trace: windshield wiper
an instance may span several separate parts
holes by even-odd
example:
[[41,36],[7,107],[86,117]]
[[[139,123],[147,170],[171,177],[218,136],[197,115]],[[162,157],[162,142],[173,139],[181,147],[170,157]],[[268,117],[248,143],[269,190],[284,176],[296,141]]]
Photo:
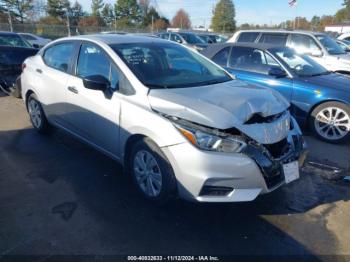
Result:
[[166,89],[170,86],[162,85],[154,84],[144,83],[144,85],[152,89]]

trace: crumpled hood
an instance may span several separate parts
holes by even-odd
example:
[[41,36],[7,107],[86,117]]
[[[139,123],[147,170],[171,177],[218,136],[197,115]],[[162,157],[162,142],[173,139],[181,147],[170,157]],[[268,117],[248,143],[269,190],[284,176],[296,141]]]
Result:
[[[275,140],[278,141],[286,137],[289,126],[289,112],[284,122],[275,127],[270,124],[259,124],[245,125],[245,122],[249,120],[254,114],[259,114],[263,117],[274,115],[284,112],[289,107],[289,103],[277,92],[263,87],[250,85],[241,81],[236,80],[214,85],[189,88],[165,89],[152,89],[149,93],[149,101],[152,108],[157,111],[171,116],[175,116],[195,123],[210,127],[224,130],[234,127],[261,143],[271,143]],[[267,133],[270,133],[269,138],[265,138]],[[263,127],[269,128],[262,130]],[[268,129],[277,129],[269,131]]]

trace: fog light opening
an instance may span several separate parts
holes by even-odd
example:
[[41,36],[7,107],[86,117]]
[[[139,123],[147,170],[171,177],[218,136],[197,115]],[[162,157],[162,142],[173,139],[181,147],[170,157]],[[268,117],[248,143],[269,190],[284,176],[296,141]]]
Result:
[[226,196],[230,194],[233,190],[234,189],[230,187],[212,186],[203,186],[203,187],[200,193],[200,196]]

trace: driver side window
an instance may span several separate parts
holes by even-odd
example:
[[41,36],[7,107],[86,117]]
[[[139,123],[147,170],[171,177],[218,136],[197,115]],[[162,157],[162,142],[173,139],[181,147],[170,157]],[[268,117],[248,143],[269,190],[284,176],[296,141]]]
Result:
[[101,48],[93,44],[85,43],[81,45],[77,66],[76,75],[82,78],[89,76],[96,75],[100,75],[104,77],[110,81],[112,89],[117,89],[117,85],[119,80],[119,74],[117,69],[108,56]]

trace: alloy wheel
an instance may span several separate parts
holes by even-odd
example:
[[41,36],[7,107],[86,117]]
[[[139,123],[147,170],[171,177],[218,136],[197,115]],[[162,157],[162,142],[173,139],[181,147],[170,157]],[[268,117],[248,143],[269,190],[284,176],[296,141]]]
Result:
[[338,107],[328,107],[323,109],[316,115],[314,123],[316,131],[319,135],[328,140],[338,140],[344,138],[350,131],[350,117],[348,113],[344,110]]
[[28,109],[30,117],[35,128],[40,128],[42,124],[42,116],[41,109],[39,104],[36,100],[32,99],[31,99],[28,104]]

